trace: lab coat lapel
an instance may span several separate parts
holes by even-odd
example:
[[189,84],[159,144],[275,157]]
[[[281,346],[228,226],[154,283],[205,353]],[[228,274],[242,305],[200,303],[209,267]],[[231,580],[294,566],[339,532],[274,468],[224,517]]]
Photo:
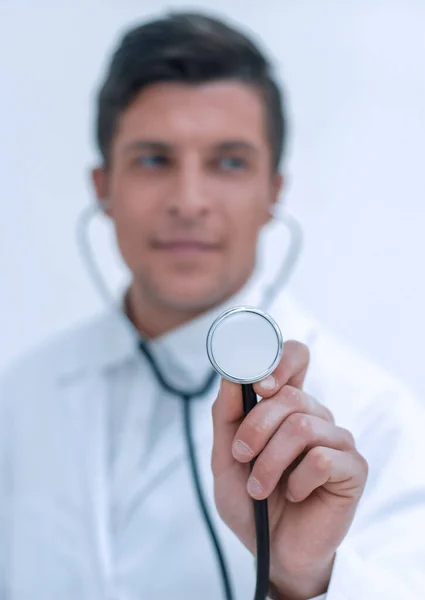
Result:
[[37,582],[45,600],[57,600],[58,590],[69,590],[64,600],[79,599],[105,598],[106,583],[110,570],[110,561],[107,528],[107,505],[104,456],[105,436],[103,406],[106,393],[104,380],[95,374],[81,375],[70,379],[40,384],[36,401],[30,397],[15,423],[14,478],[14,489],[16,500],[13,506],[13,543],[10,560],[10,599],[29,598],[38,593],[32,586]]
[[84,409],[86,416],[85,432],[81,439],[85,439],[86,453],[81,456],[85,469],[82,464],[83,484],[87,492],[88,509],[92,512],[90,521],[94,530],[93,539],[97,540],[97,553],[99,578],[106,584],[111,574],[111,546],[109,520],[109,496],[107,455],[107,406],[105,401],[108,397],[107,380],[99,374],[94,377],[88,392],[86,405]]
[[92,582],[96,597],[106,597],[106,592],[111,573],[111,546],[109,520],[109,491],[107,477],[107,416],[106,411],[108,394],[107,380],[101,372],[92,372],[73,383],[68,384],[64,391],[65,401],[70,408],[70,422],[68,426],[74,431],[75,452],[78,458],[74,466],[78,470],[80,491],[86,526],[85,536],[90,546]]

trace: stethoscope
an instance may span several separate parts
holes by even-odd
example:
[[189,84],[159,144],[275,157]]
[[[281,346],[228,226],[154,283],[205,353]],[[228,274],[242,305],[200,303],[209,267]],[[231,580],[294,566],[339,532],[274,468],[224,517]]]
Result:
[[[206,339],[207,353],[212,367],[211,372],[199,388],[190,390],[183,390],[170,383],[161,371],[150,349],[148,340],[142,338],[121,306],[117,304],[103,278],[94,256],[92,245],[89,238],[89,228],[95,217],[103,211],[103,204],[96,204],[82,211],[77,224],[77,245],[89,276],[105,303],[124,317],[139,339],[139,348],[149,364],[159,384],[164,390],[181,399],[183,410],[183,425],[191,474],[199,506],[217,558],[225,600],[234,600],[228,569],[222,548],[210,514],[201,482],[194,440],[191,409],[193,399],[207,396],[220,376],[241,385],[244,411],[246,416],[255,406],[258,400],[252,385],[273,372],[280,360],[283,350],[282,334],[276,322],[266,312],[280,291],[287,282],[296,264],[301,251],[302,231],[297,219],[285,212],[278,215],[274,209],[273,216],[287,227],[290,237],[289,249],[275,278],[265,289],[260,308],[243,306],[231,308],[223,313],[212,323]],[[257,580],[254,600],[265,600],[269,591],[269,565],[270,561],[268,507],[267,500],[253,500],[256,531]]]

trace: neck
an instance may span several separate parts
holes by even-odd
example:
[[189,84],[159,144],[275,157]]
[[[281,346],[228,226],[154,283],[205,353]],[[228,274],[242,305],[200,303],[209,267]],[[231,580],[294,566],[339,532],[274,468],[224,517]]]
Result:
[[220,298],[216,298],[209,304],[205,304],[192,309],[190,308],[185,309],[160,303],[156,297],[152,297],[148,292],[133,279],[133,280],[125,296],[125,309],[128,317],[139,332],[150,339],[158,337],[190,321],[227,301],[244,288],[252,277],[255,271],[255,263],[247,273],[243,274],[235,285],[233,290],[229,290],[227,294]]
[[125,299],[125,307],[127,315],[139,332],[151,339],[158,337],[173,329],[190,321],[214,306],[207,306],[196,309],[178,310],[174,307],[161,305],[157,302],[149,300],[143,292],[133,282],[126,294]]

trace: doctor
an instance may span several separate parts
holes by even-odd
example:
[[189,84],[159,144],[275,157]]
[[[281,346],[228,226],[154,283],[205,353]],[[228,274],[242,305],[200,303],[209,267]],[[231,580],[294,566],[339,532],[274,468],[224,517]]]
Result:
[[[211,372],[205,349],[206,334],[215,317],[230,305],[258,305],[265,287],[256,266],[257,238],[284,184],[279,167],[286,130],[279,92],[266,59],[246,37],[222,23],[199,15],[178,14],[135,28],[124,37],[110,64],[97,104],[97,136],[102,162],[92,173],[95,190],[115,228],[119,249],[134,277],[123,304],[127,317],[112,310],[67,332],[25,356],[2,377],[0,401],[0,600],[199,600],[217,600],[223,597],[215,556],[193,490],[183,432],[181,399],[162,388],[138,345],[138,335],[148,339],[159,369],[180,388],[193,389]],[[424,414],[416,399],[390,376],[365,362],[327,333],[282,293],[270,310],[288,340],[281,361],[273,376],[255,386],[263,401],[243,420],[240,389],[236,384],[215,382],[204,396],[191,401],[192,423],[204,488],[230,572],[235,598],[245,600],[253,596],[255,578],[252,498],[269,498],[271,538],[271,597],[280,600],[305,600],[319,596],[331,600],[417,600],[425,596],[425,523]],[[259,457],[249,477],[249,460]]]

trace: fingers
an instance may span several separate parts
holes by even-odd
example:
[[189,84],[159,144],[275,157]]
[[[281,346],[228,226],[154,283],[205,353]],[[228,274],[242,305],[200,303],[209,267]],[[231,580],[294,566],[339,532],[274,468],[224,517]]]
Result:
[[[290,341],[285,343],[282,359],[274,372],[271,380],[257,383],[254,387],[255,391],[264,398],[251,413],[244,426],[243,437],[239,442],[249,444],[252,436],[254,437],[253,447],[260,450],[277,429],[285,418],[293,411],[308,412],[328,420],[332,420],[331,413],[307,395],[301,396],[297,394],[296,390],[301,388],[307,371],[309,360],[309,351],[306,345],[294,341]],[[235,464],[235,458],[232,453],[232,446],[236,433],[244,418],[241,387],[237,384],[222,379],[220,392],[214,404],[212,413],[214,432],[214,439],[212,457],[212,468],[215,476]],[[273,400],[274,404],[265,404],[267,399]]]
[[367,464],[364,458],[356,452],[352,453],[325,447],[315,447],[307,453],[305,457],[290,475],[287,482],[287,498],[294,502],[300,502],[304,500],[317,488],[325,486],[336,495],[351,498],[361,496],[367,476]]
[[[276,394],[284,385],[301,388],[308,367],[309,355],[309,350],[305,345],[294,341],[285,342],[282,358],[272,377],[272,381],[267,381],[269,378],[254,385],[255,391],[264,398],[270,398]],[[233,424],[244,417],[243,406],[241,398],[241,389],[239,385],[222,378],[220,392],[214,404],[214,412],[213,414],[214,424],[219,424],[223,421]],[[260,394],[262,386],[266,388]]]
[[287,341],[284,345],[282,357],[279,364],[272,375],[254,385],[254,388],[257,394],[264,398],[269,398],[285,385],[290,385],[298,388],[302,388],[309,364],[310,356],[309,350],[307,346],[297,341]]
[[308,414],[322,419],[333,424],[332,413],[308,394],[296,388],[286,385],[272,398],[261,400],[257,405],[244,419],[235,433],[235,438],[233,446],[233,452],[236,459],[242,462],[251,460],[260,453],[285,420],[292,414]]
[[285,420],[258,456],[252,471],[248,487],[249,493],[258,500],[268,497],[273,491],[285,472],[299,456],[318,446],[325,446],[329,448],[347,452],[355,449],[353,437],[348,431],[318,417],[299,413],[293,413]]

